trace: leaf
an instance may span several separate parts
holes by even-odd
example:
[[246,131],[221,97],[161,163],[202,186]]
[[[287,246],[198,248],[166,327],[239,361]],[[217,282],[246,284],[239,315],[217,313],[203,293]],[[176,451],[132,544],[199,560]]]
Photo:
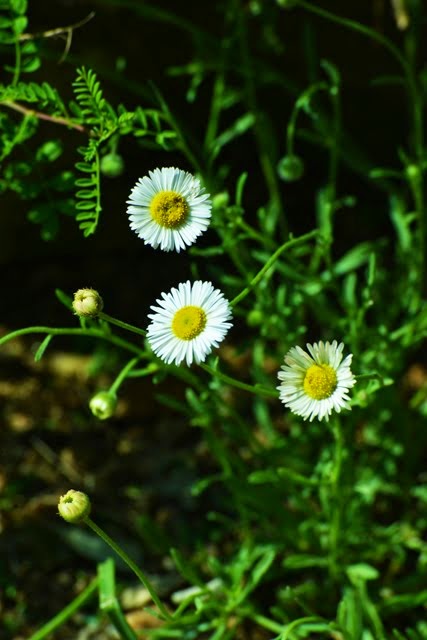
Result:
[[36,363],[37,362],[40,361],[49,344],[53,337],[54,336],[50,334],[45,337],[45,338],[41,343],[38,348],[34,355],[34,359]]
[[373,251],[373,247],[371,243],[367,242],[363,242],[351,249],[335,263],[333,270],[336,275],[341,276],[357,269],[368,262],[370,256]]
[[72,298],[66,294],[61,289],[57,288],[56,290],[55,288],[55,294],[59,301],[67,308],[71,310],[72,310]]

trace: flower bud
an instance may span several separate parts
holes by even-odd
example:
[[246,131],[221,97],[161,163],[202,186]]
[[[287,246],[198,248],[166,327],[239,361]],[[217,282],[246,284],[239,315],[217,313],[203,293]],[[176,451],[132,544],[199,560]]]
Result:
[[121,156],[116,153],[109,153],[101,158],[100,167],[101,172],[108,177],[114,178],[119,176],[123,174],[124,168],[124,162]]
[[261,310],[257,309],[253,309],[248,313],[247,318],[247,322],[248,326],[253,327],[259,326],[263,323],[264,319],[264,315]]
[[285,181],[290,182],[299,180],[302,176],[304,172],[304,165],[302,160],[298,156],[292,155],[287,155],[282,158],[279,162],[277,166],[277,171],[280,178]]
[[85,317],[96,318],[103,308],[103,300],[97,291],[90,288],[80,289],[74,294],[74,299],[72,305],[75,314],[81,317]]
[[85,519],[89,514],[91,509],[91,505],[89,497],[85,493],[74,490],[69,490],[66,494],[60,497],[58,507],[59,514],[66,522],[73,523],[77,523]]
[[114,415],[115,410],[117,405],[117,396],[113,393],[109,391],[100,391],[93,396],[88,404],[93,415],[97,417],[98,419],[103,420],[107,419]]
[[421,177],[421,173],[419,167],[414,164],[410,164],[405,167],[405,174],[408,179],[412,184],[416,184],[420,182]]
[[229,201],[229,196],[227,192],[223,191],[213,196],[212,201],[212,206],[214,210],[222,209],[223,208],[227,206]]

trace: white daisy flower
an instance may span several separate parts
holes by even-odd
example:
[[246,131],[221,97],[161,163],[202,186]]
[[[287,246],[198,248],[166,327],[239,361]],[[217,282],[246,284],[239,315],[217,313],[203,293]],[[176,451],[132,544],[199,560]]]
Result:
[[155,302],[160,306],[150,306],[154,313],[147,316],[152,320],[147,330],[147,338],[154,352],[165,362],[169,364],[173,362],[178,366],[184,359],[188,365],[192,365],[193,360],[197,363],[203,362],[214,346],[218,347],[232,324],[228,321],[231,317],[231,310],[228,302],[220,291],[214,288],[211,283],[198,280],[192,284],[188,281],[179,285],[168,293],[162,293],[162,298]]
[[308,353],[298,346],[291,348],[285,357],[285,363],[278,374],[281,384],[277,388],[280,392],[280,399],[291,411],[300,416],[311,421],[315,418],[328,420],[333,410],[340,412],[342,408],[350,409],[348,391],[357,382],[350,369],[352,357],[351,353],[342,361],[343,343],[338,344],[335,340],[331,343],[320,341],[312,345],[307,343]]
[[211,214],[211,205],[210,196],[206,193],[199,180],[189,173],[173,167],[151,170],[148,176],[139,179],[130,194],[127,211],[130,221],[130,227],[148,244],[155,248],[159,247],[165,251],[175,250],[178,252],[190,245],[206,230],[209,225]]

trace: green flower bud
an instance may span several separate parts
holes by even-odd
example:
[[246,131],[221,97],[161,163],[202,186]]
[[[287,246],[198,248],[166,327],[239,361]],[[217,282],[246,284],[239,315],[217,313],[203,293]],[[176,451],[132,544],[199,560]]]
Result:
[[223,191],[214,195],[212,199],[212,203],[213,209],[219,209],[223,208],[227,206],[229,201],[229,196],[227,192]]
[[413,164],[410,164],[405,167],[405,172],[406,176],[411,183],[415,184],[420,181],[421,175],[421,174],[420,170],[418,166]]
[[90,399],[89,405],[90,409],[93,415],[97,417],[98,419],[103,420],[107,419],[114,415],[117,404],[117,396],[113,393],[109,391],[100,391]]
[[91,505],[89,497],[85,493],[74,490],[69,490],[66,494],[60,497],[58,507],[59,514],[66,522],[73,523],[78,523],[85,519],[89,514],[91,510]]
[[100,167],[101,172],[108,177],[115,178],[113,177],[118,177],[123,174],[124,168],[124,162],[121,156],[116,153],[109,153],[101,158]]
[[285,181],[290,182],[299,180],[302,176],[304,172],[304,165],[302,160],[298,156],[292,155],[287,155],[282,158],[279,162],[277,166],[277,171],[280,178]]
[[85,289],[79,289],[74,295],[74,299],[72,305],[75,314],[81,317],[85,317],[96,318],[103,308],[103,300],[97,291],[93,289],[87,288]]
[[252,309],[249,313],[246,320],[248,326],[253,327],[259,326],[263,323],[264,317],[264,315],[261,310],[257,309]]

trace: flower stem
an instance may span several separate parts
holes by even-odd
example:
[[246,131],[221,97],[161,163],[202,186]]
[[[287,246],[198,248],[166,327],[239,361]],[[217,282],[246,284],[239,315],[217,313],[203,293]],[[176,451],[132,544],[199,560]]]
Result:
[[25,335],[35,333],[48,334],[53,336],[62,335],[77,335],[90,337],[94,337],[108,341],[117,346],[139,355],[141,354],[141,349],[135,345],[117,336],[106,333],[98,329],[88,328],[57,328],[38,326],[34,326],[32,327],[28,327],[11,332],[1,338],[0,339],[0,346],[12,339]]
[[234,378],[222,373],[216,369],[207,365],[203,363],[200,363],[200,367],[213,376],[217,378],[230,385],[245,391],[247,391],[256,395],[264,396],[273,397],[277,399],[278,395],[276,391],[272,389],[258,385],[250,385],[242,382]]
[[0,102],[0,105],[11,109],[21,113],[27,116],[32,116],[38,119],[65,126],[76,130],[82,132],[86,131],[85,127],[66,118],[58,116],[55,116],[31,109],[24,106],[16,102],[12,101],[5,100]]
[[121,385],[128,376],[131,371],[139,361],[140,357],[137,356],[128,361],[128,362],[123,368],[118,375],[115,380],[112,384],[109,390],[113,394],[117,393],[118,390]]
[[339,573],[338,555],[341,536],[342,514],[341,479],[342,465],[344,453],[344,440],[340,422],[336,419],[331,427],[335,442],[334,458],[331,479],[331,500],[332,498],[331,512],[329,546],[329,564],[331,576],[336,578]]
[[146,331],[135,326],[125,322],[112,317],[104,312],[99,312],[98,317],[111,324],[113,324],[121,328],[134,333],[140,335],[144,337],[146,336]]
[[107,533],[100,528],[89,516],[84,518],[84,522],[107,544],[112,548],[115,552],[128,566],[135,574],[150,594],[154,603],[156,604],[159,610],[163,615],[165,619],[170,620],[173,618],[161,601],[155,591],[154,588],[145,574],[116,542],[109,537]]
[[318,230],[316,229],[301,236],[289,240],[278,248],[261,269],[254,277],[248,285],[230,302],[230,306],[234,306],[247,296],[250,292],[258,283],[275,263],[283,252],[292,247],[301,244],[303,244],[310,239],[320,235]]
[[41,640],[47,637],[49,637],[52,632],[63,624],[92,597],[98,587],[99,580],[96,576],[80,594],[63,609],[30,637],[29,640]]

